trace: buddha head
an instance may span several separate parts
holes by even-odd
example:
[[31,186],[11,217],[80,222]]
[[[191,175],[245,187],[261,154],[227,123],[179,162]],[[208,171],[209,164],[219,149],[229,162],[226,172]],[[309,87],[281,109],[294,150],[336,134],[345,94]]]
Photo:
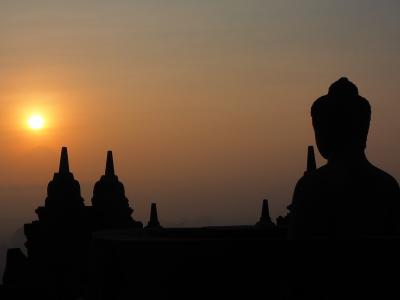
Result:
[[368,100],[360,96],[356,85],[351,82],[346,78],[341,78],[330,86],[328,94],[317,99],[312,106],[311,111],[313,127],[314,128],[317,146],[321,154],[324,158],[329,160],[336,156],[343,155],[350,153],[354,154],[363,153],[366,147],[371,117],[371,107]]

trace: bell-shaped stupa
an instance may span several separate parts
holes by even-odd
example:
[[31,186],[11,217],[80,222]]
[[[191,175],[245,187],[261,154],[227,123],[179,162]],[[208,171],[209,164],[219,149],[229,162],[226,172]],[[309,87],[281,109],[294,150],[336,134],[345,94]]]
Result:
[[60,221],[77,217],[77,215],[82,216],[84,209],[84,201],[81,195],[80,183],[74,179],[74,175],[70,172],[69,167],[68,151],[66,147],[62,147],[59,168],[59,172],[54,174],[53,180],[49,182],[47,190],[47,196],[44,207],[39,207],[36,211],[40,220],[46,222],[55,223],[59,223]]
[[115,173],[113,157],[113,152],[108,150],[105,173],[95,185],[93,193],[92,204],[95,221],[95,225],[96,229],[115,229],[117,228],[142,227],[142,223],[134,221],[131,216],[133,209],[129,206],[129,202],[125,195],[124,185],[119,181],[118,177]]

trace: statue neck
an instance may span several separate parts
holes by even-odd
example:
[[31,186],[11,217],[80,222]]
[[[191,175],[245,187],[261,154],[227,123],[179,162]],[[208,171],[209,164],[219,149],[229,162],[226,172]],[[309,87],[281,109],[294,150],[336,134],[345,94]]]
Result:
[[340,152],[336,153],[329,158],[328,161],[329,164],[343,164],[341,163],[350,164],[356,164],[368,162],[366,155],[364,150],[360,151],[350,151]]

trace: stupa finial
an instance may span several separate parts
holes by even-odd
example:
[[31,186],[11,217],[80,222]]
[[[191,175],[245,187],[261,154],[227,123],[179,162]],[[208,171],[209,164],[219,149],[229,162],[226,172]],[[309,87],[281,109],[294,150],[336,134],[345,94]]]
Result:
[[107,154],[106,166],[105,173],[106,176],[114,176],[115,174],[113,158],[113,154],[112,151],[108,151]]
[[316,162],[314,148],[313,146],[308,146],[307,163],[307,168],[305,173],[308,173],[316,170],[317,169],[316,164]]
[[62,147],[60,160],[59,171],[60,174],[66,174],[70,173],[69,168],[68,152],[67,147]]

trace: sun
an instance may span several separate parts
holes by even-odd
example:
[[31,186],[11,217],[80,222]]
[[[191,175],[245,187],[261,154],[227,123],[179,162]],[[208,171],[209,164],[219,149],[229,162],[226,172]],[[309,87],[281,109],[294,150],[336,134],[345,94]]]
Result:
[[43,117],[39,115],[33,115],[29,117],[27,121],[29,128],[36,131],[41,129],[44,127],[45,121]]

